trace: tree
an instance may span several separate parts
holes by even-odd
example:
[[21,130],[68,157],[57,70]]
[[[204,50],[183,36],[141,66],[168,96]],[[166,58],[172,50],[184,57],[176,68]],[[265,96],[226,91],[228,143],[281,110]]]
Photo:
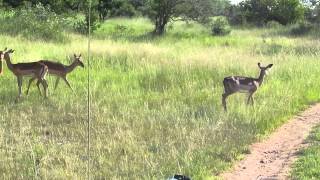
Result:
[[[56,13],[61,14],[70,11],[74,11],[78,12],[82,10],[83,8],[87,7],[88,1],[89,0],[2,0],[5,7],[15,8],[24,7],[29,5],[34,6],[38,4],[41,4],[47,7],[48,6]],[[95,0],[93,0],[94,3]]]
[[306,18],[311,22],[316,23],[320,23],[320,0],[305,0],[305,3],[307,7],[306,14]]
[[105,20],[105,19],[107,16],[109,12],[112,8],[113,7],[112,0],[99,0],[98,3],[97,9],[99,13],[99,17],[100,21]]
[[304,18],[304,12],[305,10],[300,0],[277,0],[276,3],[272,9],[272,14],[270,15],[268,20],[273,20],[277,21],[282,24],[285,25],[290,23],[294,23]]
[[2,0],[2,3],[4,7],[10,7],[15,8],[20,6],[23,5],[24,2],[20,0]]
[[240,3],[239,7],[244,16],[248,22],[252,22],[256,24],[264,24],[267,22],[272,20],[277,21],[282,24],[285,25],[289,23],[293,23],[299,20],[304,18],[304,12],[305,10],[300,0],[247,0]]
[[184,1],[182,0],[148,0],[148,4],[147,4],[149,7],[147,14],[151,20],[155,23],[155,28],[153,33],[157,35],[161,35],[164,33],[165,29],[165,27],[169,21],[173,18],[175,13],[176,13],[177,9],[176,9],[178,5],[184,3]]
[[182,20],[187,20],[189,19],[199,21],[205,21],[209,17],[215,15],[215,11],[216,7],[224,3],[220,2],[229,2],[226,0],[146,0],[146,10],[145,14],[153,21],[155,25],[155,30],[154,28],[153,34],[157,35],[161,35],[165,32],[165,28],[168,23],[173,20],[177,18],[182,18]]
[[136,15],[137,13],[137,9],[138,7],[144,5],[140,3],[143,1],[141,0],[98,0],[97,9],[99,16],[100,21],[102,21],[106,19],[108,17],[122,16],[131,17]]

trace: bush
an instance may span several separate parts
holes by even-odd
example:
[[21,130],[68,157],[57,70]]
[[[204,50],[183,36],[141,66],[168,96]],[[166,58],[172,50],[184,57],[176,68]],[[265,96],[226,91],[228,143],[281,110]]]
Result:
[[275,21],[271,20],[273,21],[269,21],[266,23],[266,27],[271,29],[275,29],[283,27],[283,25],[276,21]]
[[302,21],[296,24],[291,28],[290,33],[293,35],[301,35],[309,33],[313,28],[313,25],[311,23],[304,21]]
[[82,34],[86,34],[88,31],[86,19],[87,18],[83,15],[78,14],[78,15],[68,17],[67,19],[66,17],[66,24],[68,28],[68,30],[76,32]]
[[0,19],[0,32],[5,33],[12,35],[22,35],[24,38],[33,39],[51,40],[58,41],[65,41],[66,39],[63,32],[64,24],[64,19],[60,17],[55,13],[51,11],[49,7],[45,7],[41,4],[39,4],[34,7],[27,7],[23,9],[15,11],[11,11],[10,13],[3,13]]
[[122,5],[117,9],[112,11],[112,16],[116,16],[114,17],[121,16],[132,17],[138,14],[138,13],[133,6],[129,3],[125,3],[125,0]]
[[210,23],[211,27],[212,35],[226,35],[230,33],[231,31],[231,30],[228,20],[227,21],[226,17],[222,16],[219,16],[211,18]]
[[[88,32],[89,21],[88,23],[89,18],[88,16],[84,14],[79,13],[77,14],[69,14],[67,18],[65,20],[65,27],[70,31],[71,31],[82,34],[87,34]],[[98,16],[96,11],[91,11],[90,22],[91,20],[91,30],[92,32],[100,27],[101,24],[98,21]]]

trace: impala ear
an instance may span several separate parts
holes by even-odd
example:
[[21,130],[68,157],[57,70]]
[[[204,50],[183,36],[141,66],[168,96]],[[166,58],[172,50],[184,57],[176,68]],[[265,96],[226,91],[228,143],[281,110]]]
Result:
[[269,64],[267,67],[267,68],[271,68],[273,65],[274,64]]
[[261,63],[259,61],[258,66],[260,69],[261,67]]
[[75,59],[77,57],[75,53],[74,55]]
[[82,56],[80,52],[79,58],[80,57]]

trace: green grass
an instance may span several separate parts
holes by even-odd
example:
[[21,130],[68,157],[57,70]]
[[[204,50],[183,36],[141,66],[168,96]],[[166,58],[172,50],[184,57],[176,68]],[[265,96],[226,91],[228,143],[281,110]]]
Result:
[[318,126],[313,131],[308,139],[308,143],[310,143],[310,146],[302,151],[300,156],[298,160],[295,163],[292,171],[291,174],[292,179],[299,179],[303,180],[312,179],[320,179],[320,171],[319,173],[320,165],[320,126]]
[[[320,84],[316,83],[320,72],[319,50],[320,46],[318,39],[307,37],[294,37],[278,35],[271,29],[233,29],[230,36],[211,36],[206,29],[194,23],[188,24],[178,22],[169,29],[166,36],[159,38],[153,38],[146,34],[152,30],[152,24],[144,19],[117,19],[108,21],[96,31],[91,45],[93,57],[91,62],[92,118],[92,178],[97,179],[163,179],[178,173],[189,175],[194,179],[210,179],[227,169],[248,151],[248,145],[271,132],[292,116],[307,107],[310,103],[320,101]],[[1,101],[0,151],[1,157],[0,176],[4,178],[17,179],[30,179],[36,176],[52,179],[61,178],[71,178],[80,179],[85,178],[86,158],[86,69],[77,69],[70,75],[69,79],[76,92],[72,93],[62,81],[57,91],[53,92],[54,79],[49,79],[50,100],[43,100],[38,94],[37,89],[33,87],[29,96],[24,98],[21,103],[15,104],[14,99],[17,94],[17,85],[14,75],[5,68],[0,80],[3,85],[0,91]],[[13,59],[14,62],[46,58],[53,59],[67,63],[67,56],[81,51],[86,61],[86,37],[70,35],[70,43],[61,44],[27,40],[0,34],[2,46],[16,49]],[[258,62],[264,64],[275,63],[270,74],[255,96],[256,105],[252,107],[245,105],[246,97],[242,94],[231,96],[228,100],[229,113],[224,113],[221,105],[222,83],[223,77],[231,75],[258,76]],[[111,31],[118,23],[132,28],[131,33],[115,34]],[[16,175],[16,170],[22,172]]]

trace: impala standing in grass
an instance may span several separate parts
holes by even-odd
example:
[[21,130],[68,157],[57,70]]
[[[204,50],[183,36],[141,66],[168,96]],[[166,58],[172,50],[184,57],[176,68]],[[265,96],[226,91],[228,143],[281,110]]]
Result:
[[[45,93],[45,97],[47,97],[47,89],[48,85],[46,80],[45,79],[46,75],[48,71],[48,67],[47,66],[43,64],[38,62],[34,62],[22,63],[12,64],[10,56],[14,51],[13,49],[7,50],[7,47],[5,50],[0,52],[0,54],[3,54],[3,56],[6,62],[8,69],[17,77],[18,87],[19,92],[18,99],[20,99],[22,95],[22,84],[23,76],[31,76],[35,79],[38,79],[40,85],[40,82],[43,86]],[[40,88],[38,84],[39,92],[40,90],[41,93]]]
[[247,93],[248,97],[247,104],[249,104],[251,100],[252,106],[254,103],[253,95],[262,84],[267,71],[269,69],[274,65],[272,64],[267,65],[269,66],[264,67],[263,68],[259,62],[258,65],[259,69],[260,67],[260,74],[258,78],[247,77],[239,76],[232,76],[224,78],[223,82],[224,88],[224,92],[222,95],[222,104],[224,108],[225,111],[227,111],[226,101],[227,97],[233,94],[238,92],[243,93]]
[[[48,61],[50,60],[42,60],[37,62],[45,64],[48,68],[49,70],[49,74],[52,75],[57,76],[56,82],[55,85],[55,89],[56,89],[60,80],[61,77],[72,91],[74,91],[73,90],[69,82],[68,81],[66,76],[71,72],[78,66],[80,66],[84,69],[84,65],[82,61],[81,60],[81,54],[78,56],[74,54],[74,60],[72,64],[70,65],[64,65],[58,62]],[[27,91],[27,95],[28,94],[31,83],[37,78],[33,78],[31,79],[30,79]],[[37,85],[39,85],[40,81],[38,79]]]

